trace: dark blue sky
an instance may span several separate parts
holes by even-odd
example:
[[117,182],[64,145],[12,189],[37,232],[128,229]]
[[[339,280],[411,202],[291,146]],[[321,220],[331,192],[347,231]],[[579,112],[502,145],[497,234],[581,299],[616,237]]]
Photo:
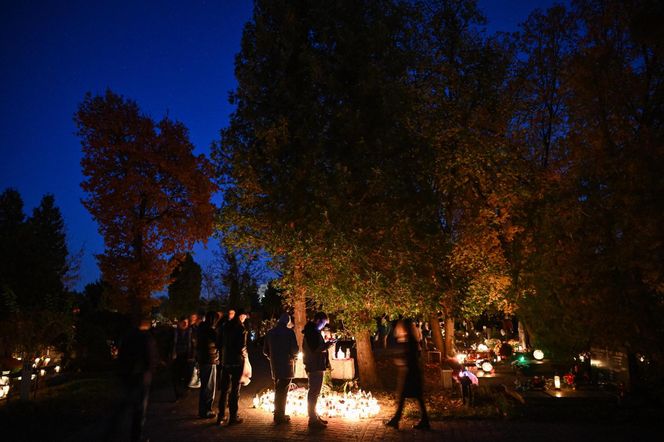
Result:
[[[53,193],[65,219],[70,250],[75,251],[83,247],[85,252],[78,289],[100,276],[93,255],[104,249],[95,223],[81,204],[80,146],[72,116],[86,92],[101,93],[107,88],[137,101],[143,111],[159,120],[167,111],[170,117],[181,121],[189,128],[192,141],[198,152],[208,153],[210,144],[226,124],[232,108],[227,101],[228,92],[236,86],[233,71],[234,54],[239,50],[242,26],[251,17],[252,3],[246,0],[188,1],[163,0],[157,1],[58,0],[40,1],[23,0],[4,3],[0,22],[0,192],[9,186],[18,189],[25,201],[25,210],[28,215],[45,193]],[[535,7],[549,7],[554,0],[480,0],[479,4],[489,19],[489,31],[514,31]],[[196,251],[196,258],[203,266],[212,256],[201,245]]]

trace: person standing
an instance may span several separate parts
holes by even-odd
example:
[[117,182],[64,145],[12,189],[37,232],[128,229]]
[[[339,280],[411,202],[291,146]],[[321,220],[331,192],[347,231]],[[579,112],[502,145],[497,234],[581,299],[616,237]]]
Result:
[[234,317],[226,323],[222,332],[222,369],[219,405],[219,410],[217,418],[217,424],[220,425],[225,418],[226,406],[228,405],[229,414],[228,425],[232,425],[242,423],[243,419],[238,416],[238,406],[242,374],[244,369],[245,361],[248,357],[247,344],[247,332],[245,328],[244,323],[248,315],[243,309],[238,309],[235,313]]
[[172,365],[172,373],[174,390],[176,401],[186,393],[189,381],[191,376],[188,368],[193,361],[193,352],[191,330],[189,326],[187,317],[182,317],[178,322],[177,327],[174,331],[173,344],[171,353]]
[[316,412],[317,401],[321,390],[325,370],[330,367],[328,353],[328,348],[335,343],[333,342],[326,343],[321,334],[322,330],[329,323],[327,315],[323,312],[317,312],[314,316],[313,320],[308,322],[302,331],[304,335],[303,344],[303,350],[305,370],[307,374],[309,386],[308,395],[308,410],[309,422],[308,424],[310,428],[321,428],[327,426],[327,421],[323,420]]
[[276,326],[269,331],[265,337],[264,342],[263,352],[270,362],[272,377],[274,381],[275,389],[274,402],[275,406],[274,413],[274,422],[276,425],[290,421],[290,417],[285,414],[288,390],[291,381],[294,377],[295,362],[299,349],[294,331],[289,327],[290,323],[290,315],[284,312],[280,317]]
[[119,371],[124,389],[124,396],[110,423],[109,433],[107,434],[108,440],[115,440],[115,434],[128,409],[131,415],[131,442],[137,442],[142,440],[152,378],[159,360],[156,342],[150,331],[151,327],[151,322],[149,318],[144,318],[139,321],[123,341],[119,349],[118,358]]
[[219,352],[217,348],[217,338],[216,329],[217,313],[214,311],[208,311],[205,316],[205,321],[199,325],[197,342],[198,352],[198,361],[200,373],[200,380],[201,384],[199,396],[199,417],[204,418],[214,418],[216,415],[212,410],[216,389],[216,383],[217,377],[216,372],[219,361]]
[[399,422],[401,418],[406,398],[417,398],[420,407],[421,419],[413,428],[418,429],[430,429],[428,417],[423,397],[423,383],[422,374],[420,366],[420,340],[418,331],[414,322],[408,319],[398,321],[394,329],[395,338],[402,351],[402,361],[399,365],[400,373],[399,401],[395,416],[384,424],[398,429]]
[[197,343],[198,335],[198,328],[200,323],[198,313],[193,313],[189,315],[189,326],[192,342],[192,350],[193,358],[190,362],[188,368],[188,375],[190,379],[189,388],[200,388],[200,382],[199,369],[197,357],[198,351]]

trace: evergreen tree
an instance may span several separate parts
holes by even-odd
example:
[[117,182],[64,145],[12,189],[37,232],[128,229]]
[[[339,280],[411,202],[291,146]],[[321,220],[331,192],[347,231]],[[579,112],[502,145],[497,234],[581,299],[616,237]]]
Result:
[[176,317],[187,315],[197,311],[199,307],[200,301],[202,278],[202,273],[200,265],[195,262],[191,254],[187,253],[182,261],[178,263],[171,275],[172,281],[168,287],[168,313]]
[[5,319],[10,313],[18,311],[19,307],[17,291],[24,280],[25,271],[28,259],[24,246],[27,230],[25,224],[25,215],[23,211],[23,201],[20,194],[14,189],[9,188],[0,194],[0,319]]
[[29,250],[31,258],[29,271],[34,275],[42,275],[27,280],[29,289],[23,304],[23,311],[37,306],[54,311],[64,311],[67,303],[65,289],[63,281],[68,269],[68,252],[66,242],[64,221],[60,211],[56,206],[52,195],[47,195],[42,198],[40,205],[35,209],[27,224],[30,232],[30,240],[26,246]]
[[70,298],[64,287],[63,279],[67,272],[68,253],[66,243],[64,221],[52,195],[45,195],[31,217],[26,219],[22,211],[23,204],[19,193],[11,188],[0,194],[0,250],[2,254],[0,272],[0,304],[0,334],[5,336],[6,343],[12,351],[20,353],[25,361],[22,374],[24,381],[21,388],[21,399],[29,399],[31,362],[47,346],[67,346],[72,336],[72,318]]

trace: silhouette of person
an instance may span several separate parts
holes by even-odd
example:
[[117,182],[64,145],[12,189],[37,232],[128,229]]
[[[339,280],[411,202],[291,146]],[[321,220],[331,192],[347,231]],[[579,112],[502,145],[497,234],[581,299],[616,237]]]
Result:
[[290,321],[290,317],[287,313],[283,313],[280,317],[276,326],[269,331],[265,337],[263,350],[264,354],[270,361],[272,377],[274,381],[275,389],[274,402],[275,406],[274,413],[274,421],[276,425],[290,421],[290,417],[285,414],[287,399],[288,388],[294,376],[295,362],[299,349],[294,331],[289,327]]
[[152,377],[159,360],[156,342],[150,331],[151,327],[151,322],[149,318],[141,318],[121,343],[118,355],[118,369],[124,391],[120,405],[111,421],[110,431],[107,435],[109,440],[113,440],[123,417],[129,412],[131,416],[131,429],[130,438],[132,442],[142,441]]
[[317,312],[314,316],[313,320],[308,322],[305,326],[303,332],[304,336],[303,345],[304,363],[309,385],[308,394],[308,412],[309,420],[308,424],[310,428],[323,428],[328,423],[316,414],[316,409],[317,401],[321,390],[324,373],[329,366],[328,348],[335,343],[331,342],[326,343],[322,336],[321,332],[328,322],[328,316],[323,312]]
[[423,397],[423,382],[422,373],[420,365],[420,346],[419,335],[414,322],[410,319],[405,319],[397,322],[394,331],[395,338],[402,351],[402,362],[399,366],[400,375],[399,398],[398,406],[395,415],[385,424],[398,429],[399,422],[401,418],[406,398],[416,398],[419,404],[421,415],[421,420],[412,428],[419,429],[430,429],[430,426]]
[[219,352],[217,348],[217,335],[216,331],[217,313],[214,311],[208,311],[205,316],[205,321],[198,327],[198,338],[197,342],[198,358],[201,385],[199,395],[199,417],[204,418],[214,418],[216,415],[212,410],[217,384],[217,377],[216,372],[219,361]]
[[245,361],[248,357],[247,344],[247,332],[243,323],[249,315],[243,309],[238,309],[233,317],[225,324],[222,335],[222,368],[221,383],[219,403],[219,411],[216,424],[220,425],[224,419],[227,404],[228,404],[229,414],[228,425],[232,425],[242,423],[243,419],[238,416],[238,408],[241,380],[244,368]]
[[191,329],[189,326],[187,317],[181,317],[173,334],[173,344],[171,352],[172,366],[172,374],[174,390],[176,401],[186,393],[190,377],[189,365],[193,362],[193,351]]

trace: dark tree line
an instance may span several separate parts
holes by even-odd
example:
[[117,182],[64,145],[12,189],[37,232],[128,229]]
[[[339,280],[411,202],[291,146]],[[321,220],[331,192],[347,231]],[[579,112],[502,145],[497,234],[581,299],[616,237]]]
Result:
[[65,284],[73,278],[72,272],[76,267],[67,247],[64,221],[52,195],[45,195],[30,216],[26,216],[21,195],[11,187],[0,194],[0,332],[3,357],[9,357],[16,353],[28,362],[24,367],[21,397],[27,399],[29,393],[31,361],[49,345],[64,349],[71,344],[73,317],[72,313],[73,297]]

